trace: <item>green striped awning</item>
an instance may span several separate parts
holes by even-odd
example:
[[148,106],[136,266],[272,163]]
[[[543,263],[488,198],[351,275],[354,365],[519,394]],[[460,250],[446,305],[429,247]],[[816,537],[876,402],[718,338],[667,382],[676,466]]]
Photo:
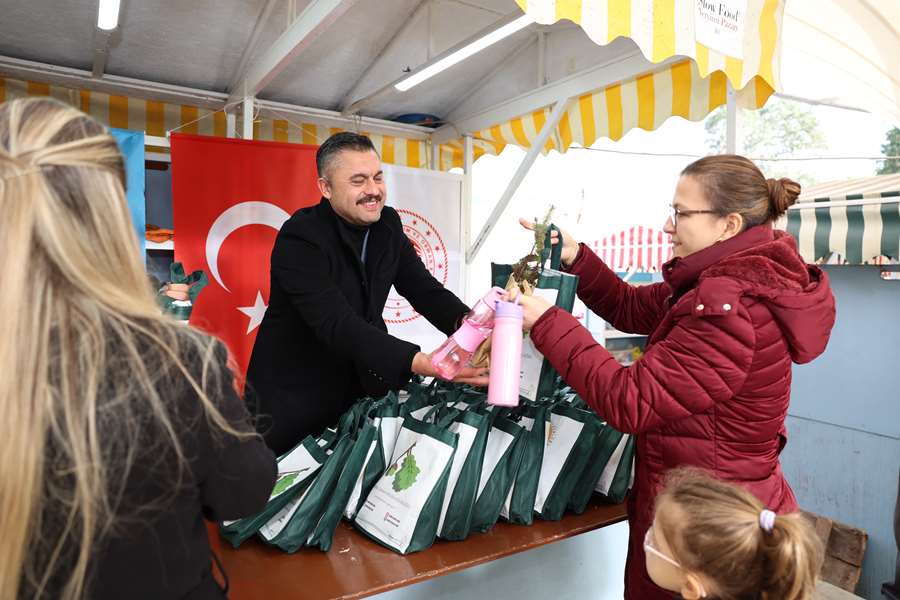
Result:
[[786,217],[781,219],[777,226],[787,231],[797,240],[799,252],[808,263],[826,262],[835,253],[839,255],[843,264],[884,264],[886,258],[893,262],[900,261],[900,174],[896,174],[816,186],[801,194],[797,204],[790,208]]

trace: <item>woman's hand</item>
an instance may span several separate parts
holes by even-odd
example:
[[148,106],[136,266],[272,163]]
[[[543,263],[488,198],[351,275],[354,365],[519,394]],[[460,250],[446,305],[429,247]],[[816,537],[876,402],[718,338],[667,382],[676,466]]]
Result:
[[522,307],[523,311],[523,331],[530,331],[536,321],[549,309],[553,306],[549,301],[539,296],[527,296],[520,293],[517,288],[507,293],[504,300],[511,302],[518,296],[520,298],[519,303]]
[[[567,232],[560,230],[558,234],[556,230],[551,232],[551,245],[559,244],[559,235],[562,234],[562,243],[561,260],[564,266],[570,266],[575,260],[577,256],[579,245],[576,239]],[[526,219],[520,217],[519,221],[522,226],[530,231],[534,231],[534,223]]]
[[[456,383],[461,383],[479,387],[487,387],[489,379],[489,370],[484,368],[464,367],[452,381]],[[431,355],[419,351],[414,357],[412,362],[411,369],[412,373],[428,377],[435,377],[443,379],[437,372],[433,366],[431,360]]]
[[185,301],[189,300],[189,284],[184,284],[166,283],[160,291],[159,293],[163,294],[177,301]]

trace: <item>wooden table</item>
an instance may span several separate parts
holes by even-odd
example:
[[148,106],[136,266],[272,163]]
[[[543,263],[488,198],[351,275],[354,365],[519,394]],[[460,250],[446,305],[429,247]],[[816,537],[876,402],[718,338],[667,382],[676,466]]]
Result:
[[327,554],[315,549],[303,549],[294,554],[286,554],[254,538],[246,542],[238,549],[234,549],[220,538],[214,526],[209,527],[211,545],[228,574],[231,600],[311,599],[322,600],[363,598],[468,568],[623,521],[627,518],[625,505],[605,505],[593,501],[582,515],[567,514],[560,522],[547,522],[536,519],[534,525],[529,527],[500,522],[488,534],[474,534],[462,542],[437,542],[428,550],[404,556],[384,548],[343,522],[338,527],[331,550]]

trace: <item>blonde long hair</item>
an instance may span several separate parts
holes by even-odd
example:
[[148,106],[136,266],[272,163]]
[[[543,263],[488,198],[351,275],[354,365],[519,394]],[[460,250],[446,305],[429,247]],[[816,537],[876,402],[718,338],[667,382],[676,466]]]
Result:
[[[124,163],[112,136],[97,122],[73,108],[51,99],[22,99],[0,104],[0,377],[0,588],[0,598],[15,598],[26,590],[38,597],[49,592],[50,581],[61,599],[77,599],[88,593],[91,551],[116,524],[124,483],[147,437],[140,432],[156,431],[155,441],[177,459],[177,480],[183,479],[186,461],[173,416],[172,401],[160,395],[161,378],[183,382],[185,390],[192,389],[212,430],[242,437],[251,433],[229,425],[206,392],[228,374],[214,357],[218,343],[159,314],[141,259],[124,193]],[[184,356],[195,356],[202,366],[198,376],[192,376]]]
[[714,478],[700,470],[686,467],[674,470],[668,475],[666,487],[656,498],[657,508],[672,503],[680,509],[676,520],[658,519],[659,524],[676,560],[688,571],[702,574],[715,582],[715,597],[723,600],[808,600],[813,597],[822,550],[819,540],[800,514],[777,515],[769,532],[760,526],[760,514],[766,506],[748,490]]

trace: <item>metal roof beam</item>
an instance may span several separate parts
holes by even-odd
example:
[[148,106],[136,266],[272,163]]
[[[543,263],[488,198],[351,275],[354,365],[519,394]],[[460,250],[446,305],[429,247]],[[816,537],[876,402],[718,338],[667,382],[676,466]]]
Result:
[[103,77],[108,56],[109,51],[110,41],[113,31],[95,28],[94,39],[94,49],[92,69],[92,76],[98,79]]
[[313,0],[286,31],[252,65],[243,79],[230,92],[229,103],[236,102],[247,96],[256,96],[290,64],[292,60],[306,49],[358,0]]
[[[471,264],[505,210],[512,198],[546,143],[549,137],[558,125],[563,115],[572,103],[573,98],[563,95],[556,99],[554,106],[549,117],[523,159],[516,171],[472,245],[466,248],[465,259],[467,264]],[[466,145],[471,144],[471,137],[466,135]]]
[[0,74],[9,77],[46,83],[76,89],[85,89],[104,93],[123,95],[141,99],[153,100],[176,104],[185,104],[215,110],[223,107],[227,98],[226,94],[205,90],[111,75],[106,75],[101,79],[93,79],[91,71],[64,67],[9,57],[0,55]]
[[[75,90],[88,90],[109,94],[124,95],[132,98],[195,106],[211,110],[220,110],[225,106],[227,95],[223,93],[109,75],[99,79],[92,78],[90,71],[63,67],[8,57],[0,55],[0,76],[45,83]],[[285,114],[304,121],[328,126],[415,139],[427,139],[434,130],[430,128],[365,117],[344,117],[339,112],[265,100],[256,99],[255,103],[261,115],[274,118],[283,118]],[[228,115],[233,122],[233,115]]]
[[421,14],[429,8],[432,0],[420,0],[391,38],[376,54],[374,59],[369,63],[361,75],[356,81],[348,93],[346,93],[340,103],[341,111],[346,111],[355,99],[361,90],[360,89],[368,74],[379,65],[380,65],[386,55],[390,53],[398,44],[398,40],[404,36],[418,21]]
[[459,96],[450,107],[446,109],[445,113],[449,115],[454,113],[471,97],[477,92],[481,90],[512,62],[516,58],[520,56],[538,42],[538,38],[529,36],[521,44],[517,46],[500,61],[496,65],[491,71]]
[[393,91],[396,84],[428,68],[460,50],[481,39],[492,32],[522,17],[521,10],[509,14],[436,56],[415,68],[375,91],[360,99],[355,101],[341,112],[346,115],[356,114],[376,100],[386,94]]
[[270,18],[274,9],[282,0],[267,0],[259,15],[243,52],[234,76],[228,87],[228,91],[231,92],[238,86],[245,76],[250,58],[256,46],[258,39]]
[[375,134],[390,135],[413,139],[428,140],[434,129],[432,128],[367,117],[347,117],[336,111],[294,105],[267,100],[261,100],[257,98],[256,103],[260,115],[283,120],[286,116],[331,127],[337,127],[353,131],[364,131]]
[[433,143],[439,144],[459,138],[463,134],[475,132],[554,104],[561,97],[576,97],[593,90],[601,88],[684,59],[680,57],[674,57],[655,65],[646,59],[638,49],[628,54],[584,70],[521,95],[472,114],[449,114],[445,119],[449,124],[436,129],[433,136]]

